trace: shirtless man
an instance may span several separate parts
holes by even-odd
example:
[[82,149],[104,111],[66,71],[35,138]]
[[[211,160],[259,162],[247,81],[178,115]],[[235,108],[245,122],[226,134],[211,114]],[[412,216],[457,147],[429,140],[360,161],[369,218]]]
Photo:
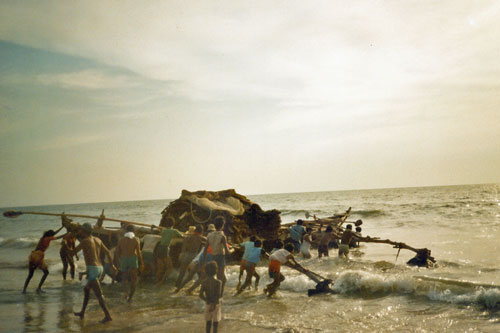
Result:
[[[60,252],[60,257],[63,264],[63,269],[62,271],[63,279],[66,280],[67,273],[68,269],[68,265],[70,268],[70,274],[72,279],[74,279],[75,273],[75,265],[73,257],[74,257],[73,252],[75,248],[76,236],[71,231],[62,238]],[[75,254],[76,260],[79,260],[78,256]]]
[[225,258],[226,254],[232,253],[234,251],[229,249],[226,237],[223,230],[225,224],[225,220],[223,216],[219,216],[215,219],[215,223],[214,223],[216,231],[211,232],[207,237],[207,243],[205,247],[203,255],[202,262],[206,262],[206,257],[209,247],[212,249],[214,260],[217,264],[217,277],[222,283],[222,295],[223,293],[225,284],[227,280],[225,274]]
[[120,270],[123,274],[123,280],[126,289],[128,286],[128,291],[126,291],[126,298],[128,302],[131,302],[135,289],[138,277],[138,273],[143,270],[144,266],[142,254],[140,246],[140,242],[139,238],[135,237],[134,230],[134,226],[130,224],[126,226],[126,232],[123,237],[119,241],[115,253],[115,259],[119,261],[120,265]]
[[100,261],[101,252],[104,252],[110,262],[113,268],[111,255],[109,251],[99,238],[91,236],[92,230],[92,226],[88,223],[83,223],[80,235],[80,244],[75,248],[74,253],[76,253],[83,249],[84,258],[87,269],[87,283],[84,288],[84,299],[81,311],[73,313],[82,319],[84,318],[86,308],[88,304],[91,289],[93,290],[105,315],[104,319],[102,321],[103,323],[112,320],[103,296],[99,279],[103,271],[101,260]]
[[358,239],[358,238],[362,239],[362,237],[357,237],[352,230],[352,224],[347,224],[346,228],[341,237],[341,242],[339,245],[338,256],[343,258],[348,259],[349,250],[349,246],[352,240],[354,239]]
[[327,226],[325,233],[322,234],[318,248],[318,258],[320,258],[323,256],[328,257],[329,255],[329,243],[336,238],[335,233],[334,235],[332,226]]
[[182,284],[184,276],[189,265],[200,251],[205,243],[207,239],[201,235],[202,229],[200,225],[195,226],[190,226],[187,235],[183,241],[181,253],[179,259],[180,262],[179,273],[176,283],[177,290],[179,290]]

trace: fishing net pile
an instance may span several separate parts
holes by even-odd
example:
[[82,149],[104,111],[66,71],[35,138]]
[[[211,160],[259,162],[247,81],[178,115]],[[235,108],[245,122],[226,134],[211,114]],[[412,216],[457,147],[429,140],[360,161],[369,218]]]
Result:
[[175,227],[181,231],[186,231],[191,226],[202,225],[205,230],[210,223],[214,223],[215,219],[219,216],[223,216],[226,222],[224,230],[227,236],[234,242],[240,242],[246,237],[250,235],[256,235],[261,238],[266,239],[277,239],[281,223],[280,212],[276,210],[263,211],[261,207],[244,196],[238,193],[233,189],[220,191],[201,191],[191,192],[183,189],[180,197],[169,204],[162,212],[162,218],[160,225],[165,227],[167,219],[173,217],[175,221]]

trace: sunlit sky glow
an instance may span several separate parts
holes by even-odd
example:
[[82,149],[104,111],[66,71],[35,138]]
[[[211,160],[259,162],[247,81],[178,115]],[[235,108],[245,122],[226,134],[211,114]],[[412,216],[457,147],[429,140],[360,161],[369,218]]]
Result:
[[234,188],[242,194],[251,194],[500,182],[500,2],[491,1],[228,1],[0,1],[0,206],[174,198],[183,190]]

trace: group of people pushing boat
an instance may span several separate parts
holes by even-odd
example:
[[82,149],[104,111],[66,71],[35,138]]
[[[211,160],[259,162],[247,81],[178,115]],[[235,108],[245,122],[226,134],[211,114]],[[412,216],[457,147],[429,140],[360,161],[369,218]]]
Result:
[[[221,318],[220,300],[227,280],[225,274],[226,256],[234,251],[224,233],[225,217],[219,216],[203,230],[202,225],[190,226],[187,232],[183,233],[174,228],[176,219],[168,216],[164,227],[151,226],[151,233],[144,235],[140,240],[135,234],[133,224],[123,224],[119,231],[103,228],[104,215],[102,214],[93,228],[88,222],[76,227],[63,213],[62,218],[63,226],[56,231],[50,230],[45,232],[29,258],[29,273],[24,285],[24,294],[35,270],[40,267],[44,274],[36,291],[42,292],[42,286],[49,272],[43,255],[53,240],[62,239],[60,253],[63,266],[62,276],[66,280],[68,268],[72,279],[76,278],[74,257],[78,258],[78,252],[82,250],[87,270],[79,274],[80,281],[85,274],[87,281],[84,288],[84,299],[81,311],[74,314],[83,319],[91,291],[95,294],[105,315],[103,322],[112,320],[102,292],[101,283],[105,276],[110,275],[113,284],[116,280],[124,283],[126,300],[131,303],[139,276],[154,278],[156,284],[161,285],[170,275],[173,269],[173,257],[171,251],[171,245],[176,238],[182,240],[182,247],[178,260],[179,273],[175,285],[177,293],[198,274],[198,279],[185,293],[190,294],[201,284],[199,296],[206,302],[205,315],[207,332],[213,327],[215,333]],[[264,293],[271,297],[285,279],[280,266],[285,265],[307,272],[295,259],[294,254],[300,253],[305,258],[311,258],[310,248],[313,243],[318,244],[318,257],[328,256],[330,247],[338,247],[339,257],[347,258],[350,246],[356,246],[356,240],[362,239],[359,228],[356,233],[352,231],[352,227],[349,223],[343,232],[336,231],[330,226],[313,234],[312,229],[304,226],[302,220],[298,220],[296,224],[289,228],[289,238],[284,242],[277,240],[274,245],[274,249],[268,253],[262,248],[262,241],[254,236],[239,245],[243,251],[240,267],[239,281],[236,290],[236,296],[251,286],[254,277],[257,291],[260,277],[255,268],[263,257],[269,258],[268,273],[273,281],[265,287]],[[118,240],[116,247],[108,249],[100,238],[91,235],[95,233],[117,236]],[[69,230],[66,234],[56,237],[56,235],[64,226]],[[241,280],[245,271],[246,277],[242,285]],[[78,247],[75,240],[79,241]]]

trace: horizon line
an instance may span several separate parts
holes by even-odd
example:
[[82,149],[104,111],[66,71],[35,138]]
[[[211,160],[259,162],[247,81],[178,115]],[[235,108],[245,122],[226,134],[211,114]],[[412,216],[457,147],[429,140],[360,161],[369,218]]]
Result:
[[[421,188],[444,187],[470,186],[485,185],[500,185],[500,182],[489,182],[487,183],[480,183],[472,184],[468,183],[464,184],[442,185],[408,186],[390,187],[362,188],[352,189],[327,190],[313,191],[287,192],[264,193],[252,194],[243,194],[238,192],[233,188],[237,193],[246,196],[278,195],[291,194],[317,193],[338,192],[361,191],[381,190],[400,189]],[[95,204],[120,203],[129,202],[152,201],[161,201],[159,200],[172,201],[179,199],[177,198],[158,198],[154,199],[138,199],[126,200],[108,201],[88,202],[66,203],[58,203],[36,204],[17,206],[10,206],[0,207],[1,210],[31,207],[39,207],[73,205]],[[222,191],[229,189],[217,190],[219,191],[204,190],[188,191],[192,192],[203,191],[215,192]]]

